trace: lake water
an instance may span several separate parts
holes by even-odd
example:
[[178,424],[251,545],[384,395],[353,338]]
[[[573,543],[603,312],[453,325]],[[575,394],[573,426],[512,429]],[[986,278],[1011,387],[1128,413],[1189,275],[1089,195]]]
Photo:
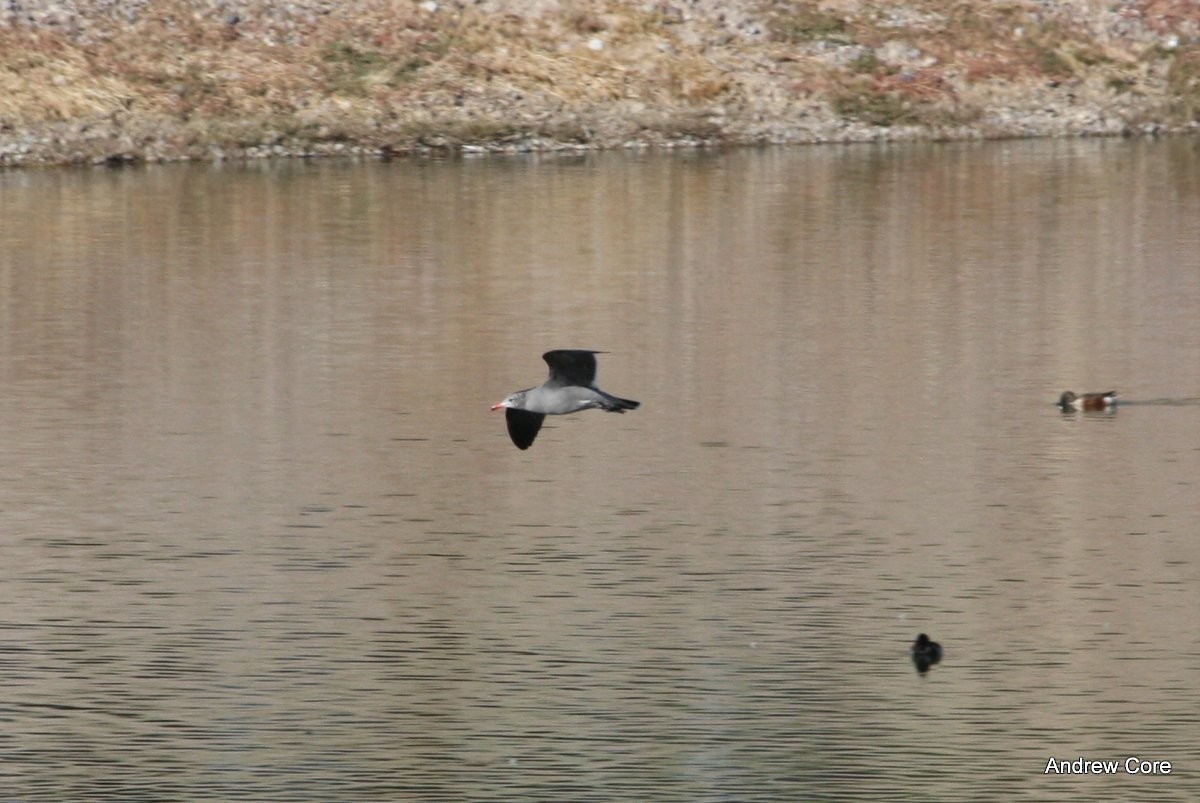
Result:
[[[383,800],[392,801],[1197,800],[1200,783],[1200,140],[1064,141],[351,163],[331,162],[0,172],[0,685],[0,800]],[[558,347],[601,348],[599,385],[643,405],[623,417],[595,411],[550,420],[528,452],[515,449],[491,404],[546,377],[541,352]],[[1063,390],[1119,392],[1124,403],[1109,414],[1062,414],[1053,404]],[[908,650],[919,631],[943,643],[944,661],[919,675]],[[1120,762],[1117,774],[1045,774],[1050,759]],[[1169,774],[1126,773],[1126,758],[1172,763]]]

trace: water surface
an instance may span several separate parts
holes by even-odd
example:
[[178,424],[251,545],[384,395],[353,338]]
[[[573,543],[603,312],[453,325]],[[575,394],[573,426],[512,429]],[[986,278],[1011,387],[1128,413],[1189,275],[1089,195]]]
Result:
[[[1195,799],[1200,793],[1200,488],[1200,152],[1194,140],[811,148],[715,153],[7,172],[0,175],[0,578],[6,602],[0,621],[0,785],[9,800],[408,800]],[[643,406],[624,417],[594,412],[550,420],[529,452],[514,449],[491,403],[545,378],[541,352],[558,347],[601,348],[600,385]],[[1048,759],[1170,760],[1171,775],[1045,776]],[[1066,390],[1118,390],[1126,403],[1110,414],[1061,414],[1052,403]],[[923,630],[945,645],[945,661],[919,676],[907,648]]]

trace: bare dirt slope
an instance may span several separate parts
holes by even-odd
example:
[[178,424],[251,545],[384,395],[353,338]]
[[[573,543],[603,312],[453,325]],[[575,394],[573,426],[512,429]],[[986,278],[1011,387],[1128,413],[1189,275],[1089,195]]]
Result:
[[1200,4],[1191,0],[827,0],[821,3],[756,0],[485,0],[476,3],[402,0],[5,0],[0,9],[0,164],[452,150],[514,150],[666,144],[848,141],[877,139],[1097,135],[1200,130]]

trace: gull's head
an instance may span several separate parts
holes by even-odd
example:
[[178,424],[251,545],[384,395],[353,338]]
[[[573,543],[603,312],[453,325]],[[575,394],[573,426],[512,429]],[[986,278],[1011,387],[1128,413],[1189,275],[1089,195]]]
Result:
[[523,409],[524,405],[525,391],[520,391],[509,395],[503,400],[491,406],[492,411],[509,408]]

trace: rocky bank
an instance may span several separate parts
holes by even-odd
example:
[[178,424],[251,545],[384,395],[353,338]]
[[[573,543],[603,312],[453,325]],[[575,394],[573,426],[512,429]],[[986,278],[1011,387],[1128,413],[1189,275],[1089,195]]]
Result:
[[1200,4],[1190,0],[940,0],[781,2],[770,0],[484,0],[458,3],[445,0],[190,0],[3,0],[0,10],[0,164],[75,163],[429,152],[513,151],[654,146],[1140,134],[1200,131]]

